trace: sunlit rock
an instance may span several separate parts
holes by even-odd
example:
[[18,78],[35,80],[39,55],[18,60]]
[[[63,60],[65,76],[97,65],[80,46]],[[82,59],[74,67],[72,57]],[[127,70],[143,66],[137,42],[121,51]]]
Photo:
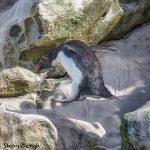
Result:
[[58,134],[56,129],[52,122],[46,118],[41,116],[35,115],[28,115],[20,114],[2,110],[0,110],[0,138],[0,144],[2,149],[22,149],[20,150],[27,149],[33,149],[48,150],[52,150],[61,149],[61,145],[58,140]]
[[17,96],[23,95],[28,93],[32,91],[37,89],[39,87],[41,80],[39,76],[35,74],[28,70],[22,68],[16,67],[15,68],[9,69],[4,70],[0,72],[0,97],[4,97]]
[[126,114],[122,120],[121,132],[122,136],[122,150],[138,150],[136,149],[145,150],[149,150],[150,148],[150,141],[149,143],[150,135],[150,129],[149,131],[150,125],[150,102],[147,102],[145,105],[133,112],[129,113]]

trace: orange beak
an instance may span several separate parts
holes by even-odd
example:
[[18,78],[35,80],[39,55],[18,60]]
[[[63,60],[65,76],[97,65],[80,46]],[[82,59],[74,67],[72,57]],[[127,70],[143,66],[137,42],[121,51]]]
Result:
[[38,63],[33,69],[32,71],[35,73],[39,73],[40,67],[40,65]]

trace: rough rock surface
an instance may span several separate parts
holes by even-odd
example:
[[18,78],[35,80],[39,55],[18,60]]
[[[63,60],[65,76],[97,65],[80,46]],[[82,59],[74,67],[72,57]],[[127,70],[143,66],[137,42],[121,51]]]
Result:
[[89,150],[99,148],[100,150],[102,143],[101,138],[104,136],[106,131],[105,130],[100,124],[96,123],[92,123],[92,124],[85,121],[79,120],[77,119],[67,118],[61,114],[59,112],[58,114],[53,111],[46,110],[42,110],[41,109],[40,114],[46,115],[54,124],[58,132],[59,136],[59,140],[62,145],[64,150],[68,149],[75,150],[81,150],[81,149],[85,150]]
[[101,1],[97,0],[55,0],[57,1],[49,0],[10,0],[6,1],[2,0],[0,3],[0,23],[1,27],[0,30],[0,66],[1,68],[13,66],[17,64],[31,68],[33,64],[39,61],[40,57],[48,51],[48,49],[52,48],[56,46],[64,41],[72,39],[78,39],[83,41],[89,44],[96,44],[104,39],[115,38],[120,37],[136,26],[145,22],[149,21],[149,13],[150,1],[140,1],[136,0],[132,1],[120,0],[121,1],[113,0],[105,0]]
[[0,140],[1,148],[4,149],[19,149],[24,150],[22,149],[27,149],[34,150],[32,149],[49,150],[56,150],[57,148],[61,149],[61,145],[59,144],[57,131],[55,127],[51,122],[50,120],[44,117],[35,115],[28,115],[20,114],[3,110],[0,110],[0,138],[1,136]]
[[150,125],[150,102],[147,102],[145,105],[133,112],[129,113],[126,114],[122,120],[121,132],[122,136],[122,150],[149,150],[150,148],[150,129],[149,131]]
[[57,65],[56,67],[50,68],[47,74],[47,77],[50,78],[60,78],[64,76],[65,76],[66,72],[62,65]]
[[119,21],[116,25],[109,33],[105,38],[106,39],[117,39],[121,37],[130,31],[137,26],[138,26],[144,23],[145,22],[150,22],[150,1],[146,0],[142,1],[138,0],[119,0],[120,4],[120,8],[121,7],[123,11],[123,15]]
[[0,72],[0,97],[7,97],[23,95],[33,91],[34,90],[36,90],[40,85],[41,80],[39,76],[30,71],[23,68],[15,67],[13,68],[4,70]]

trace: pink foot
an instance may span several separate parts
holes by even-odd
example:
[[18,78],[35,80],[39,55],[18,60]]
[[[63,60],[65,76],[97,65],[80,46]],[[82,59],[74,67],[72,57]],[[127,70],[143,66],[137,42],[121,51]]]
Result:
[[76,99],[66,98],[65,97],[62,101],[62,102],[67,103],[71,102],[76,101]]
[[61,101],[59,101],[52,99],[52,101],[62,103],[69,103],[75,101],[82,101],[86,99],[86,97],[82,97],[74,99],[70,98],[65,98]]
[[76,101],[76,99],[66,98],[64,98],[64,99],[60,101],[53,99],[52,100],[52,101],[62,103],[69,103],[75,101]]

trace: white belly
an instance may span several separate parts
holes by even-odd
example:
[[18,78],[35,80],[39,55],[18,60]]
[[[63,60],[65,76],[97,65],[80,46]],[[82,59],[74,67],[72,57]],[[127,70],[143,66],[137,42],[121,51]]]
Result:
[[77,68],[72,58],[67,57],[64,53],[65,52],[60,51],[62,52],[59,52],[57,57],[57,61],[62,64],[62,65],[65,69],[69,75],[72,79],[73,80],[79,83],[81,83],[81,81],[83,78],[82,72],[78,69],[78,66]]

